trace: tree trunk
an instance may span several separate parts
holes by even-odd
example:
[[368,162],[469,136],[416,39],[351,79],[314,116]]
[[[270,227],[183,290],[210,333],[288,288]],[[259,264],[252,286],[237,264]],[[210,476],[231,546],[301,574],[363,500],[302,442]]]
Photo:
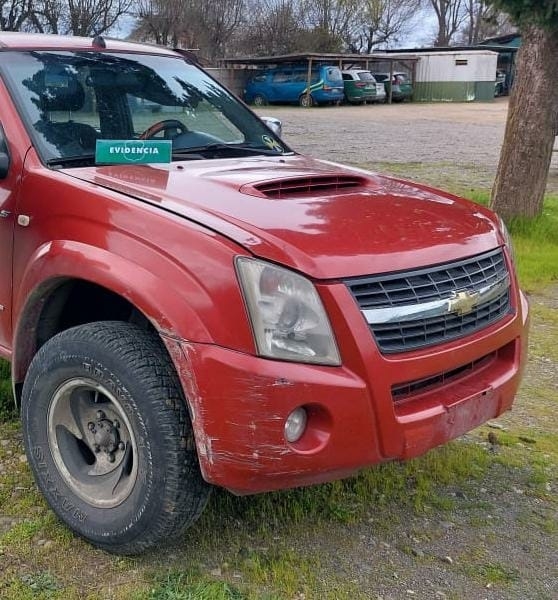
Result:
[[504,141],[492,194],[491,207],[505,218],[519,216],[534,217],[542,212],[543,201],[558,123],[558,95],[556,91],[556,79],[558,75],[558,33],[530,25],[522,30],[522,47],[518,53],[516,75],[510,101]]

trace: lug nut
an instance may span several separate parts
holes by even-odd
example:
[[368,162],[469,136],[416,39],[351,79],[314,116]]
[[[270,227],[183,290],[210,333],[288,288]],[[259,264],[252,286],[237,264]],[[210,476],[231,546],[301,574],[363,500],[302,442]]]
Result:
[[99,444],[94,444],[93,449],[95,453],[99,453],[101,449],[100,448]]
[[102,410],[98,410],[96,414],[97,418],[98,419],[100,420],[105,418],[105,414]]
[[107,457],[108,461],[111,463],[115,462],[115,458],[114,454],[108,454]]
[[118,445],[118,449],[122,451],[125,449],[125,443],[121,441],[120,441]]
[[88,429],[92,432],[94,433],[95,431],[95,424],[93,422],[89,422],[88,425]]

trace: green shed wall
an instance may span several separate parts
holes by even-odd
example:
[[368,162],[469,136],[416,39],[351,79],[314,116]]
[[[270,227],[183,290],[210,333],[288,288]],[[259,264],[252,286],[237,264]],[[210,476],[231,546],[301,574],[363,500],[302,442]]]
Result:
[[439,101],[452,102],[493,101],[494,97],[495,83],[490,81],[464,82],[445,82],[414,82],[413,87],[414,89],[413,100],[417,102],[441,102]]

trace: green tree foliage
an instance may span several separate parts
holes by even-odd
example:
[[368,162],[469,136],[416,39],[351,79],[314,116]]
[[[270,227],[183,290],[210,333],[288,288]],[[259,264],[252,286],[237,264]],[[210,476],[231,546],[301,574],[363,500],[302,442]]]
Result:
[[521,27],[528,25],[533,25],[547,29],[558,30],[558,0],[490,0],[491,4],[509,14],[516,24]]

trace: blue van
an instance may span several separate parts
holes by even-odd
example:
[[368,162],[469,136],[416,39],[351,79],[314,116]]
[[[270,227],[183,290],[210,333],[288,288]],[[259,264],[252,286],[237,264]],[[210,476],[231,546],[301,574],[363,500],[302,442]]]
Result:
[[307,87],[308,68],[302,64],[298,66],[282,66],[255,73],[248,82],[244,91],[244,98],[247,103],[252,103],[258,107],[270,103],[298,103],[302,106],[310,106],[325,103],[338,103],[342,101],[344,96],[344,87],[342,75],[340,69],[334,66],[317,66],[312,69],[311,75],[310,96]]

